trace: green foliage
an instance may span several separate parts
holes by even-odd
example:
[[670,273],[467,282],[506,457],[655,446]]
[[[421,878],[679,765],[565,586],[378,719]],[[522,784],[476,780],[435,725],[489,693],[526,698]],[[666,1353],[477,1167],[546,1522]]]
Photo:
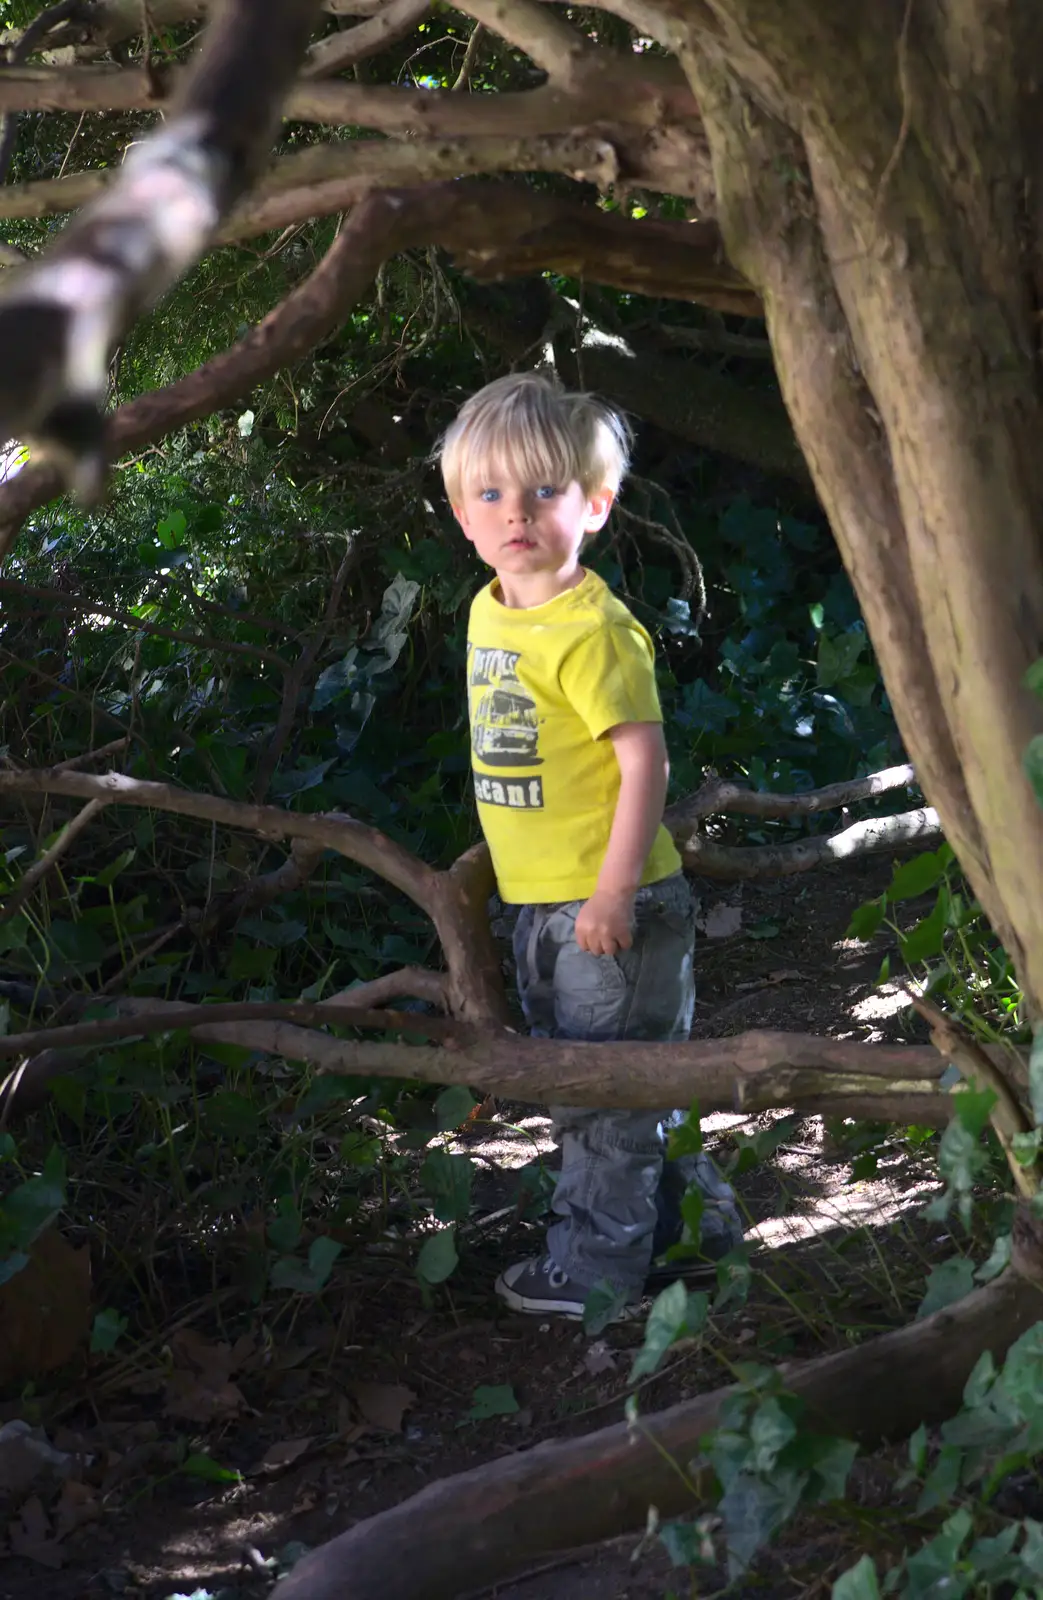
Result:
[[786,1392],[779,1374],[769,1369],[744,1364],[737,1369],[742,1391],[724,1401],[718,1428],[702,1442],[706,1461],[712,1468],[721,1491],[717,1510],[722,1519],[729,1577],[738,1578],[799,1508],[841,1499],[858,1447],[851,1442],[818,1434],[804,1425],[802,1401]]
[[514,1415],[519,1411],[519,1404],[513,1389],[510,1385],[479,1385],[474,1392],[472,1405],[467,1415],[469,1420],[485,1420],[496,1417]]
[[873,1558],[866,1554],[833,1585],[833,1600],[858,1600],[886,1593],[908,1600],[927,1600],[940,1595],[1038,1595],[1043,1587],[1043,1524],[1030,1517],[1002,1519],[995,1511],[996,1496],[1007,1479],[1034,1463],[1043,1445],[1043,1328],[1042,1322],[1027,1331],[1011,1347],[1001,1370],[988,1352],[980,1358],[965,1387],[961,1411],[941,1427],[938,1446],[932,1451],[925,1428],[919,1428],[908,1444],[909,1470],[896,1487],[918,1489],[916,1512],[921,1518],[941,1508],[950,1512],[936,1532],[887,1572],[881,1584]]
[[709,1310],[708,1295],[701,1293],[689,1293],[679,1279],[662,1291],[654,1301],[646,1321],[643,1344],[635,1354],[630,1371],[630,1382],[634,1383],[656,1371],[667,1350],[679,1340],[696,1336],[706,1323]]
[[[30,1247],[56,1220],[67,1204],[65,1155],[57,1146],[52,1146],[39,1173],[24,1178],[8,1189],[0,1201],[0,1283],[7,1281],[28,1264]],[[2,1159],[14,1161],[16,1152],[13,1141],[7,1134]]]

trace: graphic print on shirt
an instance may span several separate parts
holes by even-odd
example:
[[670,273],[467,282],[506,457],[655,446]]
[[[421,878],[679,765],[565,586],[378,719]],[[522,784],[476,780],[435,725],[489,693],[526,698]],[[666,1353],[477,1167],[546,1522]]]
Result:
[[[516,769],[543,765],[539,752],[539,720],[537,704],[516,675],[520,652],[470,645],[468,677],[473,756],[485,766]],[[538,777],[512,781],[494,779],[475,771],[476,796],[480,801],[513,809],[543,809],[542,780]]]

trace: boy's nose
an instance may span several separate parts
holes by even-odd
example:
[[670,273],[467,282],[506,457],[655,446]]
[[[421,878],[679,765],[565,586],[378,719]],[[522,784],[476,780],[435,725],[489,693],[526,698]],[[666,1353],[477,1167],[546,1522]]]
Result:
[[519,494],[509,502],[507,508],[507,516],[509,521],[516,521],[527,522],[531,520],[532,513],[527,497]]

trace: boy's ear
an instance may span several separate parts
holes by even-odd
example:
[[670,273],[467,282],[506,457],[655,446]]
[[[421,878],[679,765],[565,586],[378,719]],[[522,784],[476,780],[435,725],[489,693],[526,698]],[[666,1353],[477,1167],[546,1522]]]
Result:
[[451,509],[456,520],[467,538],[471,538],[465,513],[462,506],[455,504],[451,504]]
[[615,491],[609,488],[601,488],[588,495],[588,505],[585,532],[589,535],[596,533],[605,525],[615,499]]

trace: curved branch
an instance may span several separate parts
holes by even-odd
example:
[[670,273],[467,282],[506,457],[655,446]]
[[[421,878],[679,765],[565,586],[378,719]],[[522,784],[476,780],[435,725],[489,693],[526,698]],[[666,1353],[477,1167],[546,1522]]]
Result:
[[656,358],[636,357],[602,344],[582,346],[582,383],[608,395],[639,416],[673,434],[696,442],[703,448],[753,462],[764,471],[807,485],[809,473],[784,405],[773,391],[751,391],[705,363],[665,354]]
[[291,672],[291,664],[277,652],[243,642],[225,640],[145,621],[131,613],[113,607],[100,600],[85,598],[48,587],[25,584],[18,580],[0,579],[0,596],[15,598],[22,596],[41,600],[57,609],[99,616],[124,625],[134,631],[186,644],[213,653],[238,654],[275,667],[284,674]]
[[176,788],[170,784],[136,779],[119,773],[93,775],[50,768],[23,772],[0,770],[0,793],[58,794],[165,811],[253,832],[266,839],[297,838],[307,840],[362,864],[406,894],[428,912],[439,873],[378,830],[337,813],[293,814],[270,805],[252,804]]
[[391,1000],[406,997],[427,1001],[443,1011],[449,1010],[449,981],[446,974],[414,966],[407,966],[376,979],[358,984],[331,997],[328,1004],[351,1006],[372,1009],[384,1006]]
[[531,0],[463,0],[456,8],[507,43],[525,54],[553,80],[568,88],[573,88],[580,65],[591,60],[595,49],[584,35],[554,14],[548,7]]
[[[71,27],[57,33],[53,41],[54,48],[79,44],[85,32],[89,43],[100,51],[106,51],[128,39],[141,36],[146,15],[140,0],[90,0],[89,26]],[[158,32],[201,20],[210,11],[210,0],[148,0],[147,14],[153,30]],[[327,14],[356,16],[376,12],[386,0],[320,0],[319,9]]]
[[[6,65],[21,65],[63,21],[83,11],[85,0],[59,0],[56,4],[48,7],[31,21],[17,40]],[[16,145],[18,124],[16,116],[0,117],[0,186],[5,182]]]
[[326,1024],[357,1028],[402,1029],[455,1042],[462,1036],[457,1024],[412,1013],[399,1013],[361,1008],[333,1000],[318,1002],[231,1003],[212,1005],[146,1001],[123,1004],[124,1016],[36,1029],[0,1038],[0,1060],[35,1054],[41,1050],[65,1050],[84,1045],[91,1047],[144,1035],[185,1029],[245,1026],[252,1027],[269,1022],[319,1026]]

